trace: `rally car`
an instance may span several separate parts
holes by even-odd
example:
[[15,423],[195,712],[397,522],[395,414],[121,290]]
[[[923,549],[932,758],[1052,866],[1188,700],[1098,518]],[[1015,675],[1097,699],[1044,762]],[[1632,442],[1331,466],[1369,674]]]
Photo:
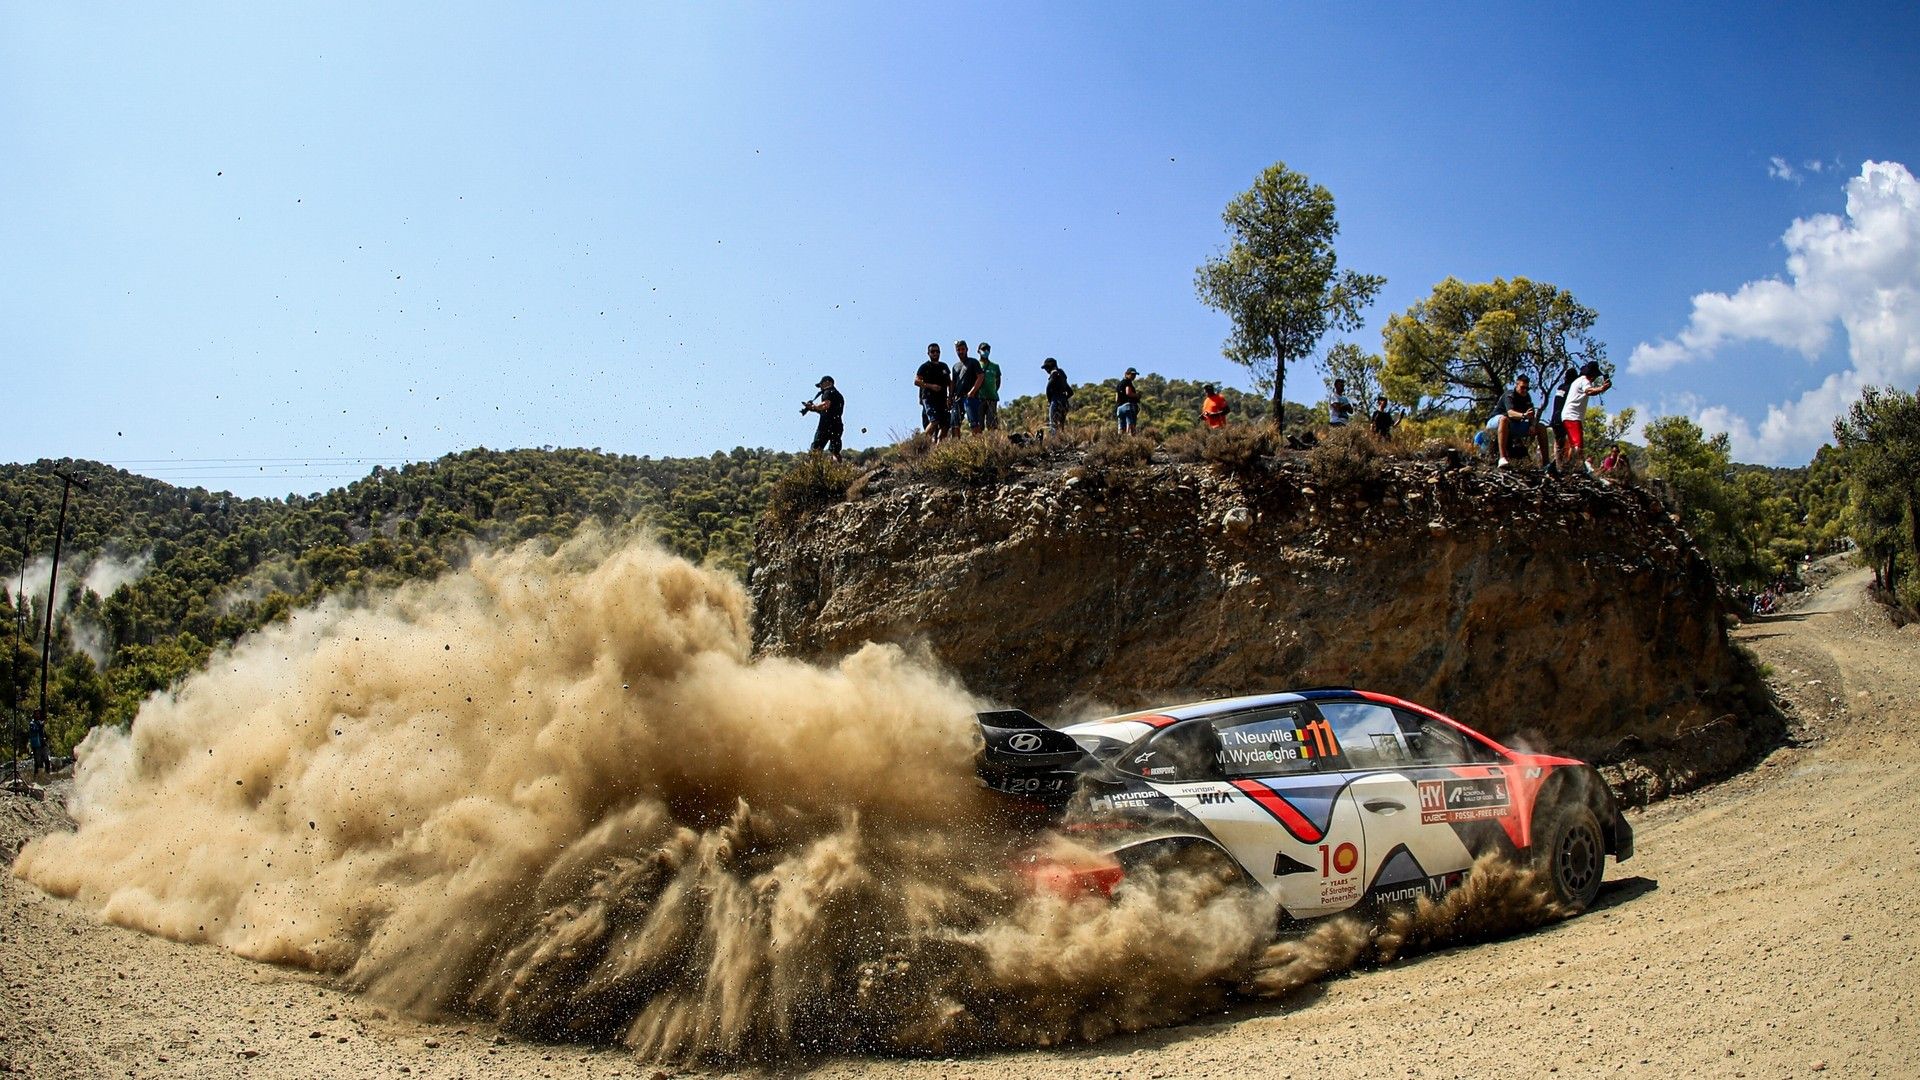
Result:
[[1387,695],[1338,687],[1223,699],[1120,715],[1055,730],[1015,709],[978,714],[985,743],[978,766],[982,780],[1067,833],[1078,833],[1112,856],[1102,867],[1074,870],[1107,892],[1131,869],[1175,855],[1210,857],[1273,895],[1284,917],[1304,921],[1357,907],[1439,896],[1462,882],[1478,856],[1493,850],[1537,865],[1558,902],[1573,913],[1590,905],[1600,888],[1607,854],[1622,862],[1633,854],[1633,833],[1604,781],[1591,766],[1573,759],[1515,751],[1431,709]]

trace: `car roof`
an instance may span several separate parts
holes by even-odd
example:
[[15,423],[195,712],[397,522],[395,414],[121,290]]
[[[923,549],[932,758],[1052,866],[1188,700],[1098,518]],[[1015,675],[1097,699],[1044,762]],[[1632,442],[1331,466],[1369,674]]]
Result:
[[[1111,716],[1068,726],[1060,729],[1070,734],[1086,734],[1131,741],[1144,735],[1146,731],[1166,727],[1178,722],[1236,712],[1318,700],[1375,700],[1374,696],[1349,688],[1316,688],[1312,689],[1211,699]],[[1385,703],[1392,701],[1379,696]]]

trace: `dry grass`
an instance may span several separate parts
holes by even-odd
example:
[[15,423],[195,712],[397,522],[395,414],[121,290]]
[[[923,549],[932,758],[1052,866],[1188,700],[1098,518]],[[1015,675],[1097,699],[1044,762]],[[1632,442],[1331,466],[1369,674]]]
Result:
[[1382,447],[1369,428],[1359,425],[1348,425],[1340,428],[1329,429],[1307,453],[1309,474],[1324,490],[1337,490],[1365,485],[1379,475]]
[[855,465],[835,461],[825,454],[811,454],[800,457],[796,464],[776,480],[769,491],[765,520],[772,525],[789,525],[825,508],[845,500],[849,489],[861,472]]
[[915,459],[902,455],[901,466],[909,475],[939,482],[958,484],[977,484],[1004,479],[1022,462],[1039,455],[1043,449],[1035,444],[1017,445],[999,431],[948,439],[932,445]]
[[1199,428],[1176,434],[1166,441],[1165,448],[1176,461],[1193,463],[1204,462],[1215,465],[1229,472],[1243,473],[1252,469],[1258,461],[1272,456],[1275,443],[1271,427],[1265,424],[1231,424],[1219,429]]
[[1148,464],[1155,446],[1154,442],[1142,435],[1124,435],[1111,428],[1098,429],[1081,444],[1086,464],[1104,471],[1137,468]]

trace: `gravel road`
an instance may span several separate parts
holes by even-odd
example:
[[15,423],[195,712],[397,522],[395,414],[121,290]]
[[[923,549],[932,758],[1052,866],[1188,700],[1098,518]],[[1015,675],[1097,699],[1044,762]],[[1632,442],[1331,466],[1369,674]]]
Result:
[[[1597,909],[1582,918],[1504,940],[1456,948],[1326,980],[1278,1003],[1250,1004],[1194,1023],[1081,1048],[930,1061],[834,1060],[783,1071],[820,1077],[977,1076],[1457,1077],[1495,1075],[1762,1077],[1920,1075],[1920,930],[1906,909],[1920,879],[1920,629],[1895,630],[1864,598],[1864,572],[1842,573],[1799,610],[1744,626],[1736,635],[1761,656],[1796,717],[1795,741],[1734,780],[1635,814],[1640,855],[1612,873]],[[619,1050],[523,1043],[473,1021],[429,1022],[395,1015],[308,975],[102,925],[71,905],[0,873],[0,1071],[39,1077],[652,1077],[657,1071]],[[16,796],[0,796],[0,858],[58,818]]]

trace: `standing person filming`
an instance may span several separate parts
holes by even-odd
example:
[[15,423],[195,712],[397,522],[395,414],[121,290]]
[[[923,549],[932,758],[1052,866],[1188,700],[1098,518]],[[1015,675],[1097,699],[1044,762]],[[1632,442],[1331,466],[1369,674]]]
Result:
[[1589,361],[1580,369],[1580,375],[1568,387],[1565,406],[1561,415],[1567,448],[1566,467],[1571,471],[1575,457],[1590,476],[1594,471],[1585,449],[1583,426],[1589,398],[1603,394],[1612,387],[1611,380],[1604,377],[1597,362]]
[[817,392],[815,398],[802,404],[801,414],[818,413],[820,418],[810,451],[816,454],[825,448],[835,462],[842,461],[842,452],[844,397],[836,388],[832,376],[823,376],[816,384]]

